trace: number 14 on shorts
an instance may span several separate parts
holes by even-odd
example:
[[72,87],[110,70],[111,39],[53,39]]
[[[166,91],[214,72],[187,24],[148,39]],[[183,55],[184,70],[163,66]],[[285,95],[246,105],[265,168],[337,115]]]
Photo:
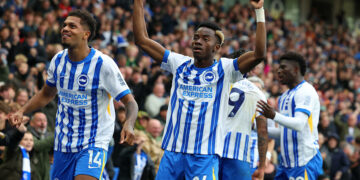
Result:
[[88,150],[89,156],[89,160],[88,167],[91,168],[100,168],[101,166],[101,160],[102,162],[101,156],[101,152],[99,151],[95,151],[96,154],[95,155],[93,150]]

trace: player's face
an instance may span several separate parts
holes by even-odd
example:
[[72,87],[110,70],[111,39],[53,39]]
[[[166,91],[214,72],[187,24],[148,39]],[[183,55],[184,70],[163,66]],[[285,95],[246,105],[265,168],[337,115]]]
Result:
[[74,47],[81,42],[88,39],[90,34],[89,30],[81,24],[81,19],[78,17],[72,16],[68,16],[65,20],[62,26],[61,31],[61,40],[62,44],[68,47]]
[[296,78],[295,70],[296,68],[294,63],[286,60],[282,60],[280,64],[279,68],[277,72],[278,78],[281,84],[286,84],[284,85],[290,84],[294,82]]
[[211,57],[220,47],[217,42],[217,37],[216,39],[215,31],[209,28],[204,27],[200,27],[195,33],[192,42],[192,46],[193,56],[197,59],[207,59]]

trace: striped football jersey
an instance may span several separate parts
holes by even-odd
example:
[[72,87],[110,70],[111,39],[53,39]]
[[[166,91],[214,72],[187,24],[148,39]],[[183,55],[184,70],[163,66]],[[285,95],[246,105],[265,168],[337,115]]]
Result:
[[71,61],[68,56],[68,50],[66,49],[56,54],[50,64],[48,71],[48,76],[46,82],[48,86],[56,87],[58,92],[58,108],[56,116],[55,131],[55,142],[54,146],[55,151],[68,152],[78,152],[87,147],[98,147],[107,150],[108,146],[113,134],[115,117],[113,101],[113,97],[118,101],[125,95],[130,93],[129,89],[113,59],[106,55],[95,49],[91,48],[89,55],[80,62]]
[[317,153],[319,147],[318,142],[318,134],[317,127],[319,122],[320,106],[319,98],[317,93],[313,86],[304,80],[294,88],[286,91],[282,95],[279,99],[278,108],[280,113],[286,116],[293,117],[295,116],[295,112],[302,112],[308,115],[308,121],[304,127],[301,131],[296,131],[280,125],[281,133],[281,163],[284,167],[289,168],[298,167],[306,165]]
[[246,79],[240,81],[235,83],[231,89],[230,93],[230,97],[227,104],[229,107],[226,120],[224,122],[224,128],[226,131],[226,135],[223,139],[224,143],[223,151],[221,155],[222,158],[236,159],[248,162],[251,162],[251,153],[253,153],[256,141],[253,140],[251,132],[255,119],[258,114],[256,111],[256,107],[257,101],[262,100],[266,101],[266,97],[262,91],[252,83]]
[[164,55],[163,61],[161,67],[174,75],[173,77],[169,108],[162,144],[162,148],[169,151],[193,154],[218,154],[221,152],[222,142],[218,139],[222,136],[221,123],[218,122],[226,118],[227,104],[229,96],[228,90],[231,84],[242,79],[242,75],[238,69],[237,60],[222,58],[217,62],[216,60],[210,67],[202,68],[195,67],[193,58],[172,52],[167,50]]

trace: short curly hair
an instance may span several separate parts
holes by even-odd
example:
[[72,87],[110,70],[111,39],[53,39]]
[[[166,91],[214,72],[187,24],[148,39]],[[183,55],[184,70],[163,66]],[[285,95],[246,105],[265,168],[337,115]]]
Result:
[[204,21],[206,22],[201,22],[195,29],[196,32],[199,28],[204,27],[211,29],[215,31],[215,35],[217,39],[219,44],[222,45],[224,43],[225,37],[223,33],[221,28],[215,23],[211,21]]
[[280,62],[284,60],[291,61],[298,63],[299,67],[300,67],[301,75],[304,76],[306,72],[306,62],[304,58],[301,54],[295,52],[289,51],[291,52],[287,52],[280,57]]
[[76,9],[78,10],[74,10],[69,13],[68,16],[72,16],[77,17],[81,19],[81,25],[84,25],[88,27],[91,33],[89,38],[88,41],[92,40],[95,36],[96,31],[96,27],[97,23],[94,17],[88,11],[84,10]]

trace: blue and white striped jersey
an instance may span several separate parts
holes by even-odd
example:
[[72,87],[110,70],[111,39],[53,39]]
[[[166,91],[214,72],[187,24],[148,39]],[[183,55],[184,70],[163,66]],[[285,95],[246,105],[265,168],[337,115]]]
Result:
[[294,88],[286,91],[282,95],[279,99],[278,108],[280,113],[286,116],[294,117],[296,112],[302,112],[308,115],[308,121],[301,131],[297,131],[287,128],[283,126],[279,125],[281,129],[281,163],[284,167],[289,168],[298,167],[306,165],[317,153],[319,147],[318,142],[318,134],[317,127],[319,122],[320,106],[319,98],[317,93],[313,86],[304,80]]
[[164,55],[162,64],[162,68],[170,72],[174,75],[172,83],[170,104],[163,138],[162,148],[169,151],[186,153],[191,154],[220,154],[223,140],[218,139],[222,136],[221,123],[218,122],[226,118],[227,106],[229,95],[228,91],[232,82],[233,83],[243,78],[238,68],[237,61],[224,58],[220,58],[219,62],[215,61],[212,66],[205,68],[198,68],[194,66],[194,59],[190,57],[184,56],[167,50]]
[[64,152],[78,152],[87,147],[98,147],[107,150],[108,146],[113,134],[115,117],[113,102],[113,96],[118,101],[125,95],[130,93],[129,89],[114,61],[108,56],[92,48],[89,54],[84,60],[77,62],[71,61],[68,56],[68,49],[64,50],[55,55],[51,62],[48,70],[47,85],[57,88],[58,94],[58,107],[55,126],[55,139],[54,150]]
[[233,159],[237,159],[243,161],[251,162],[251,153],[253,153],[256,141],[253,141],[251,136],[252,126],[255,121],[256,114],[256,106],[258,101],[262,100],[266,101],[266,97],[261,91],[261,90],[248,80],[244,79],[240,81],[235,83],[231,89],[230,93],[230,97],[227,105],[229,107],[226,120],[224,122],[224,128],[226,131],[226,136],[223,137],[224,144],[223,151],[221,157],[226,158]]

